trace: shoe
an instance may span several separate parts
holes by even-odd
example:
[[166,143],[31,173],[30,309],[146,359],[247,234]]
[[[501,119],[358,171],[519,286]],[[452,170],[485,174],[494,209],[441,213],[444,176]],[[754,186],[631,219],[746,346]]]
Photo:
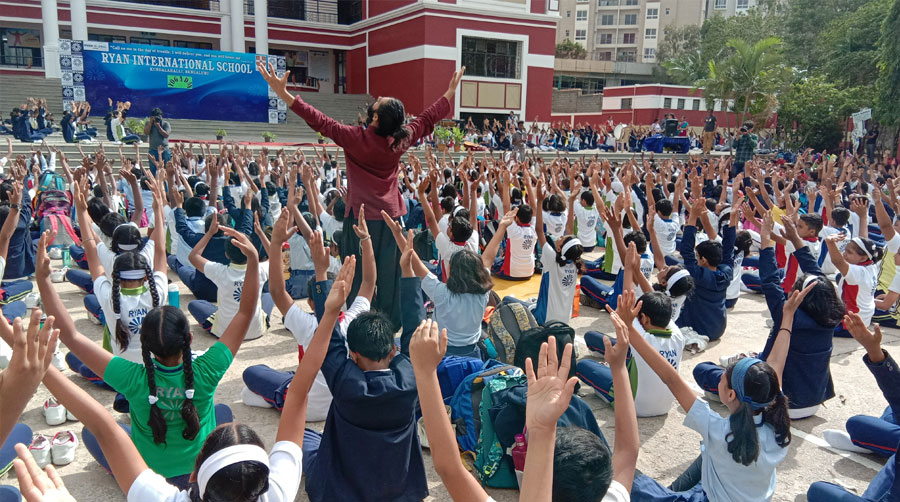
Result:
[[60,371],[64,371],[67,367],[62,352],[57,349],[54,353],[52,359],[52,364],[56,369]]
[[95,325],[101,325],[102,323],[99,318],[89,311],[87,311],[87,317],[90,322]]
[[43,415],[44,413],[46,423],[51,426],[61,425],[66,422],[66,410],[62,405],[57,402],[55,398],[52,397],[45,401],[43,408]]
[[67,421],[72,421],[77,422],[79,421],[77,417],[68,410],[66,410],[66,417]]
[[765,322],[766,327],[770,329],[773,328],[774,324],[774,323],[773,319],[769,318],[770,319],[766,319]]
[[57,247],[51,247],[48,252],[50,259],[56,260],[60,260],[62,257],[62,252],[61,248]]
[[52,270],[51,274],[51,281],[54,283],[60,283],[64,282],[65,278],[65,274],[67,270],[65,269],[58,269]]
[[51,463],[52,456],[50,440],[45,436],[41,434],[36,434],[33,438],[31,445],[29,446],[29,450],[34,458],[39,468],[43,469],[47,465]]
[[74,459],[78,441],[77,436],[70,430],[66,430],[58,433],[54,436],[51,442],[52,463],[57,466],[62,466],[70,464]]
[[272,408],[272,405],[261,396],[257,394],[252,391],[246,386],[244,386],[241,391],[241,398],[243,403],[247,406],[263,408]]
[[828,444],[834,448],[844,451],[860,453],[871,453],[871,451],[858,446],[853,443],[851,438],[847,432],[840,430],[828,429],[823,432],[823,437]]
[[603,311],[605,311],[604,306],[599,302],[587,295],[581,293],[579,301],[581,305],[589,307]]
[[27,309],[39,308],[42,305],[39,292],[37,291],[32,291],[24,298],[24,302]]
[[128,414],[130,411],[130,404],[123,394],[117,393],[116,397],[114,398],[113,409],[119,413]]
[[727,367],[735,363],[741,359],[749,357],[754,358],[758,357],[758,352],[753,352],[745,353],[741,352],[743,353],[738,353],[731,356],[720,356],[719,361],[721,366],[728,368]]

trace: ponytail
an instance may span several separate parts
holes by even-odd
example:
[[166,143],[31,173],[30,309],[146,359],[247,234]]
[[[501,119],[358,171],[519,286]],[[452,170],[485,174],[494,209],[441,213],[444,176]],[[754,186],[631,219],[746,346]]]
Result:
[[770,424],[774,430],[776,440],[779,446],[784,447],[788,446],[791,442],[790,422],[788,402],[787,398],[783,393],[779,392],[772,404],[763,411],[763,418],[764,422]]
[[746,403],[740,403],[739,408],[730,415],[729,420],[731,430],[726,437],[728,445],[727,449],[735,462],[748,466],[757,459],[759,451],[759,443],[755,424],[751,407]]
[[120,310],[120,275],[119,271],[114,269],[112,276],[112,285],[111,298],[116,320],[115,324],[114,333],[117,343],[123,352],[127,349],[130,343],[130,330],[122,320]]
[[757,460],[759,453],[759,440],[754,416],[761,413],[763,423],[772,426],[778,446],[785,447],[790,444],[791,438],[787,399],[781,391],[778,378],[774,370],[766,362],[753,358],[745,358],[726,368],[726,377],[729,387],[735,391],[739,407],[729,416],[730,431],[726,437],[729,452],[735,462],[748,466]]
[[200,429],[199,417],[193,400],[194,396],[194,376],[192,364],[192,356],[190,344],[190,334],[188,331],[184,336],[186,337],[182,349],[184,382],[185,386],[185,398],[182,405],[181,415],[185,423],[185,427],[182,432],[182,436],[187,440],[193,440],[197,435]]
[[153,274],[153,272],[148,263],[145,263],[144,268],[148,283],[148,289],[151,294],[152,304],[154,308],[160,306],[160,295],[157,289]]
[[154,443],[159,444],[166,444],[167,424],[158,403],[157,386],[155,380],[155,366],[149,349],[146,344],[142,344],[142,356],[147,375],[147,381],[149,390],[150,414],[148,422],[153,434]]

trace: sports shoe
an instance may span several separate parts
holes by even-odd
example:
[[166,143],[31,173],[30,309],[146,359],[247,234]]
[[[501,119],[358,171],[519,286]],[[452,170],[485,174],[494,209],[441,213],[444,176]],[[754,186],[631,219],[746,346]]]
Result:
[[52,457],[50,440],[45,436],[41,434],[35,434],[31,445],[29,446],[29,450],[34,458],[38,466],[42,469],[51,462]]
[[87,317],[90,322],[95,325],[101,325],[102,323],[99,318],[89,311],[87,311]]
[[38,291],[33,291],[28,293],[23,300],[27,309],[38,308],[42,306],[40,295]]
[[52,283],[61,283],[65,281],[65,274],[67,270],[64,268],[62,269],[56,269],[52,270],[50,275]]
[[52,359],[51,363],[56,369],[60,371],[64,371],[67,367],[62,352],[57,349],[54,353]]
[[68,410],[66,410],[66,415],[67,421],[72,421],[77,422],[79,421],[77,417]]
[[847,432],[840,430],[828,429],[823,432],[823,437],[828,444],[834,448],[845,451],[860,453],[871,453],[871,451],[858,446],[853,443],[851,438]]
[[581,294],[579,300],[581,305],[597,309],[602,311],[606,311],[605,310],[604,306],[599,302],[593,298],[585,294]]
[[758,357],[758,352],[753,352],[745,353],[741,352],[730,356],[720,356],[719,361],[721,366],[728,368],[727,367],[735,363],[741,359],[749,357],[754,358]]
[[45,401],[43,408],[43,412],[47,424],[51,426],[61,425],[66,422],[66,410],[62,405],[57,402],[55,398],[52,397]]
[[60,260],[62,257],[62,252],[61,248],[57,247],[51,247],[48,252],[50,259],[56,260]]
[[273,406],[261,396],[257,394],[252,391],[245,385],[241,391],[241,398],[244,405],[253,407],[266,408],[270,408]]
[[52,463],[57,466],[62,466],[67,465],[73,461],[78,443],[77,436],[71,430],[67,430],[58,433],[54,436],[51,442]]

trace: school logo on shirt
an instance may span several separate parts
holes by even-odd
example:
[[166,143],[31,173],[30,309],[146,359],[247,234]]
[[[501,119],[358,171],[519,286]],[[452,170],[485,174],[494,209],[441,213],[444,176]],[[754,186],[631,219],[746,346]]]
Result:
[[144,308],[130,310],[128,314],[130,320],[128,323],[128,327],[132,335],[139,335],[142,323],[144,318],[148,312],[148,309]]
[[562,277],[561,282],[563,286],[567,288],[573,285],[575,281],[575,274],[569,273],[568,273],[563,276]]
[[184,400],[184,389],[177,387],[157,387],[158,405],[161,410],[166,421],[175,421],[181,419],[181,412]]
[[523,249],[526,250],[532,249],[534,245],[534,238],[530,236],[528,236],[523,239],[522,244]]
[[235,281],[234,284],[233,299],[238,302],[240,301],[242,293],[243,281]]

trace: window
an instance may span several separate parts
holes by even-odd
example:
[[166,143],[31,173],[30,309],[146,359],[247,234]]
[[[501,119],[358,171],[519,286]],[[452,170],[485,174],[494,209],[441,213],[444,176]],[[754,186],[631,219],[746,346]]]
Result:
[[566,11],[566,16],[567,18],[571,17],[571,11]]
[[727,0],[715,0],[714,7],[716,9],[725,9],[727,4]]
[[577,3],[587,3],[591,0],[577,0]]
[[670,108],[671,108],[672,103],[672,99],[670,98],[664,98],[664,103],[663,108],[669,109]]
[[638,0],[626,0],[625,5],[627,6],[631,6],[638,5]]
[[698,99],[694,99],[692,105],[692,110],[696,111],[700,110],[700,100]]
[[92,41],[112,43],[111,42],[125,43],[126,41],[124,36],[115,35],[97,34],[93,34],[89,33],[88,40]]
[[570,30],[565,30],[565,39],[570,39]]
[[[636,62],[636,51],[632,50],[628,50],[620,52],[618,57],[618,61],[625,62]],[[621,85],[626,85],[625,83]]]
[[174,47],[188,48],[212,50],[212,44],[206,42],[184,41],[176,40],[172,42]]
[[683,98],[679,98],[677,102],[677,109],[682,110],[685,108],[685,99]]
[[654,59],[655,57],[655,48],[645,48],[644,51],[644,58],[647,59]]
[[619,0],[599,0],[599,5],[600,7],[611,6],[618,6],[619,2]]
[[42,44],[42,34],[40,29],[14,28],[0,28],[0,64],[19,67],[43,67]]
[[636,25],[637,23],[637,14],[626,14],[624,17],[624,25]]
[[601,25],[614,25],[614,15],[610,14],[606,15],[602,15],[601,18]]
[[579,10],[577,11],[576,12],[576,21],[586,21],[588,18],[588,11],[586,10]]
[[586,30],[582,29],[576,29],[575,34],[575,41],[586,41]]
[[647,10],[647,14],[646,19],[658,19],[659,12],[659,8],[648,8]]
[[626,33],[624,34],[623,35],[623,44],[634,44],[635,42],[635,34],[633,33]]
[[645,39],[656,39],[657,37],[657,29],[655,28],[649,28],[645,30]]
[[610,33],[604,33],[600,35],[600,39],[599,44],[612,44],[613,42],[612,37],[614,36]]
[[470,76],[516,79],[520,78],[521,52],[520,42],[470,37],[462,37],[462,65],[467,66],[467,71]]
[[581,89],[583,94],[594,94],[602,92],[605,85],[605,79],[601,78],[573,76],[565,75],[554,75],[554,89]]
[[665,15],[670,15],[670,8],[667,7],[665,11]]
[[612,59],[612,52],[608,51],[603,51],[601,52],[597,52],[595,58],[596,60],[601,61],[611,61]]
[[620,108],[624,110],[632,109],[632,98],[622,98]]
[[737,0],[736,9],[742,10],[743,9],[748,9],[749,7],[749,0]]
[[170,41],[166,40],[153,38],[135,37],[131,36],[128,43],[135,44],[139,44],[159,46],[170,46]]

